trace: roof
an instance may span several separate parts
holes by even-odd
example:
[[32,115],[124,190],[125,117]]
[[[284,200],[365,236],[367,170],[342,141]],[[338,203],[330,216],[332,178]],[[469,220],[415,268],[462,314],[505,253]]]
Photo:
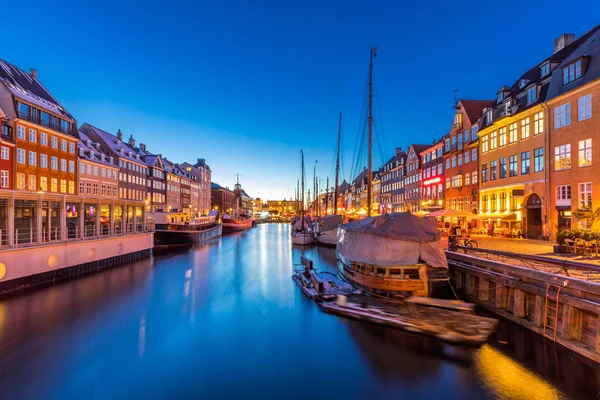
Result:
[[358,187],[362,186],[362,182],[367,179],[368,171],[365,167],[362,172],[353,180],[353,185],[354,187]]
[[234,192],[230,189],[223,187],[218,184],[214,182],[211,182],[211,190],[225,190],[233,193]]
[[[145,164],[144,161],[136,157],[137,151],[128,144],[117,138],[117,136],[111,134],[101,129],[84,122],[80,129],[89,136],[95,136],[105,144],[109,150],[116,154],[120,159],[124,159],[133,162],[141,164]],[[121,153],[121,149],[123,149],[123,153]],[[129,154],[131,151],[131,157]]]
[[491,106],[493,102],[492,100],[476,100],[460,99],[459,102],[464,110],[467,117],[471,123],[471,124],[475,124],[477,120],[481,117],[484,108]]
[[419,154],[424,151],[433,146],[429,144],[413,144],[410,146],[416,154]]
[[[109,155],[104,152],[101,147],[83,132],[82,131],[78,131],[79,140],[78,145],[78,149],[83,149],[84,151],[83,156],[79,150],[78,153],[78,157],[86,160],[100,164],[103,164],[108,166],[117,167],[115,161],[110,162]],[[104,156],[104,160],[102,160],[102,155]]]
[[0,81],[2,81],[14,97],[30,103],[36,106],[47,110],[53,113],[71,120],[75,119],[60,103],[41,83],[37,78],[15,66],[5,61],[0,59]]

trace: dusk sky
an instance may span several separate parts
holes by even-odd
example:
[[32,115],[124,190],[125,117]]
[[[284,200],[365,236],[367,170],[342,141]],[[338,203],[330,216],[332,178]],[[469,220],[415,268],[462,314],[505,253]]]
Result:
[[491,99],[502,85],[510,85],[524,72],[552,53],[554,39],[565,31],[580,36],[600,22],[600,2],[573,3],[553,1],[505,1],[501,2],[455,1],[388,2],[310,1],[256,1],[218,2],[144,2],[28,2],[25,9],[2,16],[4,37],[0,57],[23,69],[36,68],[41,81],[81,123],[87,122],[115,134],[119,127],[127,138],[131,133],[138,142],[146,143],[149,150],[179,162],[205,158],[213,171],[213,181],[232,188],[236,172],[249,195],[267,199],[292,198],[299,177],[300,149],[304,149],[309,180],[316,159],[318,177],[332,177],[339,111],[344,113],[343,132],[344,178],[349,178],[365,90],[370,45],[377,45],[380,51],[375,61],[377,104],[375,117],[380,138],[374,150],[375,168],[392,155],[395,147],[430,142],[450,130],[453,92],[458,87],[460,98]]

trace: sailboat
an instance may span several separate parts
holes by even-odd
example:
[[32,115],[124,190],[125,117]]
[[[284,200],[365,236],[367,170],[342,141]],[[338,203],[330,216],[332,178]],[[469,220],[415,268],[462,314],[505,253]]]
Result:
[[291,240],[293,245],[309,245],[314,243],[314,239],[312,234],[309,230],[307,224],[305,220],[304,203],[304,177],[305,173],[304,168],[304,157],[302,149],[301,151],[301,217],[294,225],[292,231],[292,236]]
[[372,196],[372,132],[373,118],[372,113],[373,61],[377,48],[371,47],[369,71],[368,158],[367,218],[341,225],[336,248],[336,253],[340,275],[351,284],[367,292],[385,296],[395,296],[402,297],[407,294],[428,297],[440,284],[447,285],[448,277],[446,273],[448,266],[436,222],[431,219],[417,217],[409,213],[395,213],[371,218]]
[[334,214],[324,216],[317,226],[317,229],[315,233],[315,239],[318,245],[331,247],[335,247],[338,239],[338,230],[343,221],[343,216],[338,214],[338,202],[339,178],[340,156],[341,133],[342,115],[341,111],[339,117],[338,130],[337,151],[336,155],[335,178],[335,188],[333,196],[334,208]]

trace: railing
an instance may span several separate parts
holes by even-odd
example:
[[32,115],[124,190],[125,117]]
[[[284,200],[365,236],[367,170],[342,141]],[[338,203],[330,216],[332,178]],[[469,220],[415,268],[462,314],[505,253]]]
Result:
[[37,243],[37,229],[33,228],[22,228],[20,229],[15,229],[15,233],[14,238],[15,247],[25,246],[29,246],[33,245]]
[[51,119],[47,121],[43,120],[40,116],[36,115],[32,115],[28,113],[19,112],[19,117],[28,121],[47,127],[56,131],[61,132],[67,134],[72,134],[73,132],[68,129],[63,128],[60,123],[57,124],[53,123]]

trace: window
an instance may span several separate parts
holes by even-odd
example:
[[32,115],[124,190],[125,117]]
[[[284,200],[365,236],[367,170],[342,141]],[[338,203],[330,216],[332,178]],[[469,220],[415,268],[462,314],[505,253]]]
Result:
[[36,176],[34,175],[29,174],[28,177],[27,189],[34,191],[36,190]]
[[580,183],[579,186],[579,197],[580,201],[579,206],[581,208],[587,207],[591,208],[592,206],[592,185],[591,181],[586,183]]
[[445,182],[446,184],[446,189],[449,189],[450,187],[450,178],[446,178]]
[[470,130],[466,130],[464,133],[464,143],[466,143],[470,142],[471,138],[470,140]]
[[537,99],[537,88],[535,85],[527,90],[527,103],[529,104],[533,102]]
[[488,178],[488,169],[487,164],[482,164],[481,168],[482,178],[482,182],[487,182]]
[[98,166],[94,166],[93,169],[93,174],[96,176],[98,176],[99,171]]
[[473,185],[476,185],[478,182],[478,175],[477,171],[473,171],[472,173],[472,177],[471,180]]
[[99,184],[95,183],[93,185],[93,193],[94,195],[98,195],[98,185]]
[[497,193],[492,193],[490,196],[490,210],[493,212],[497,211],[498,207],[498,198]]
[[69,153],[70,153],[74,154],[75,152],[75,144],[72,142],[70,142],[69,145]]
[[40,132],[40,144],[46,146],[48,145],[48,134],[43,132]]
[[29,165],[32,166],[36,166],[37,164],[37,153],[35,152],[29,151]]
[[578,98],[578,120],[581,121],[591,118],[592,114],[592,109],[591,94]]
[[560,186],[556,186],[556,199],[559,200],[570,200],[571,198],[571,185],[558,185]]
[[550,66],[549,62],[547,62],[541,66],[541,77],[544,77],[550,73]]
[[495,131],[491,133],[490,138],[490,149],[493,150],[497,148],[497,131]]
[[41,177],[40,178],[40,190],[44,191],[48,191],[48,186],[47,177],[43,176]]
[[67,180],[63,179],[61,179],[60,182],[60,192],[63,193],[67,193]]
[[68,184],[68,193],[71,194],[75,194],[75,181],[69,181]]
[[565,85],[581,77],[581,60],[579,60],[567,66],[563,69],[563,85]]
[[457,141],[458,149],[461,150],[463,149],[463,144],[462,133],[459,133],[457,137]]
[[58,190],[58,179],[56,178],[51,178],[51,192],[57,192]]
[[499,147],[506,146],[507,140],[507,138],[506,127],[502,127],[499,131]]
[[462,154],[458,154],[458,157],[457,162],[458,166],[461,166],[463,163],[463,154],[461,153]]
[[443,171],[443,166],[441,163],[439,165],[438,163],[437,170],[438,175],[441,175]]
[[490,181],[493,181],[497,179],[497,161],[495,160],[490,162]]
[[56,170],[58,169],[58,158],[53,156],[51,158],[51,169]]
[[544,129],[543,123],[544,124],[543,112],[542,111],[535,114],[534,115],[534,135],[537,135],[543,133]]
[[481,200],[482,206],[482,211],[486,212],[487,210],[488,212],[488,195],[482,195],[482,202]]
[[499,198],[499,209],[501,212],[506,211],[507,207],[507,193],[505,192],[501,192]]
[[477,149],[475,148],[471,150],[471,159],[472,161],[476,161],[477,159]]
[[25,174],[23,173],[17,173],[17,189],[25,189]]
[[17,149],[17,163],[24,164],[26,163],[25,158],[25,150],[23,149]]
[[75,162],[73,161],[68,161],[68,168],[70,173],[74,173],[75,171]]
[[469,186],[470,184],[470,173],[467,173],[465,176],[465,186]]
[[48,156],[45,154],[40,154],[40,166],[43,168],[48,168]]
[[544,170],[544,161],[543,148],[537,148],[535,149],[534,150],[534,172],[540,172]]
[[87,174],[91,175],[92,173],[92,166],[89,164],[86,165],[86,170]]
[[26,137],[25,128],[24,126],[18,125],[17,128],[17,138],[25,140]]
[[451,159],[451,164],[452,168],[455,168],[456,166],[456,158],[454,155]]
[[486,119],[488,124],[491,124],[493,119],[493,110],[491,109],[487,111],[486,112]]
[[554,128],[557,129],[566,126],[570,125],[570,103],[567,103],[554,109]]
[[9,171],[3,170],[0,173],[0,186],[3,188],[9,188]]
[[566,145],[556,146],[554,151],[555,155],[554,160],[555,165],[554,168],[555,171],[563,170],[571,168],[571,159],[570,144],[564,144]]
[[58,141],[57,137],[53,136],[51,138],[51,147],[55,149],[59,148],[58,147]]
[[65,159],[61,159],[61,171],[66,172],[67,170],[67,160]]
[[86,173],[85,172],[85,163],[81,162],[80,161],[80,166],[79,170],[80,174]]
[[578,151],[579,149],[578,158],[579,167],[588,166],[592,164],[592,138],[588,139],[582,140],[578,142]]
[[8,147],[4,146],[1,146],[1,149],[0,158],[4,160],[8,160],[10,159],[9,154],[10,154],[9,151],[10,151]]
[[522,152],[521,155],[521,173],[522,175],[527,174],[529,174],[530,170],[530,153],[528,152]]
[[467,164],[470,162],[470,152],[468,151],[467,150],[464,154],[464,163]]
[[481,144],[481,149],[482,153],[484,153],[488,152],[488,145],[489,147],[488,139],[488,135],[484,135],[481,139],[482,143]]
[[446,161],[446,170],[450,169],[450,158],[447,158]]
[[85,194],[85,184],[84,182],[80,182],[79,193],[80,194]]
[[476,125],[471,127],[471,134],[472,140],[476,140],[478,137],[478,133],[477,135],[478,130],[478,126]]
[[37,143],[37,134],[36,130],[30,128],[29,131],[29,141],[32,143]]
[[63,139],[61,139],[61,150],[65,152],[67,151],[67,140]]
[[[530,137],[530,118],[525,118],[521,120],[521,141]],[[516,127],[516,122],[515,124],[515,129]]]
[[499,161],[499,178],[501,179],[506,178],[507,166],[507,162],[506,158],[501,158]]

